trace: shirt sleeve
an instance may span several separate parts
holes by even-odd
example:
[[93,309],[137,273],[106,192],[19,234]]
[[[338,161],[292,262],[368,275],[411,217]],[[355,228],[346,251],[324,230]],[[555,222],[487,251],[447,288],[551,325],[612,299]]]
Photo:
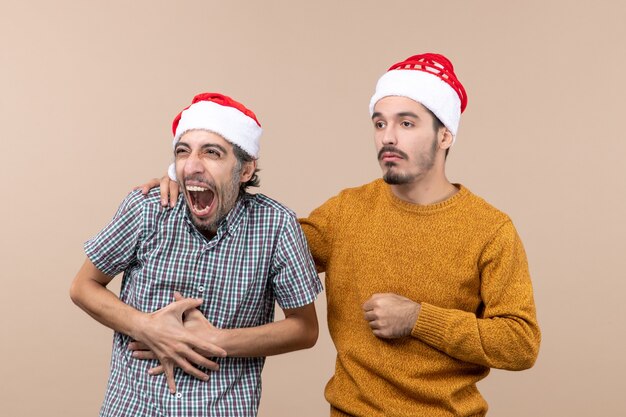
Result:
[[273,278],[273,285],[277,303],[284,309],[301,307],[314,302],[317,296],[322,290],[322,286],[318,276],[308,247],[301,228],[294,217],[290,217],[281,232],[273,259],[272,269],[274,273]]
[[138,244],[142,236],[142,228],[144,217],[144,205],[145,199],[139,191],[133,191],[125,198],[111,222],[94,237],[86,242],[84,246],[85,253],[90,260],[100,271],[109,276],[114,276],[125,270],[136,258]]
[[501,227],[484,249],[479,261],[479,266],[481,281],[481,295],[484,307],[479,315],[464,311],[443,308],[429,304],[423,303],[416,323],[412,331],[412,335],[457,359],[499,369],[518,370],[530,368],[534,363],[538,354],[540,339],[540,331],[537,323],[534,299],[525,252],[521,241],[512,223],[508,221]]
[[311,212],[308,218],[299,219],[300,224],[305,235],[318,272],[325,272],[327,264],[331,254],[334,234],[333,227],[333,221],[337,218],[336,214],[340,204],[340,200],[339,196],[335,196],[322,205]]

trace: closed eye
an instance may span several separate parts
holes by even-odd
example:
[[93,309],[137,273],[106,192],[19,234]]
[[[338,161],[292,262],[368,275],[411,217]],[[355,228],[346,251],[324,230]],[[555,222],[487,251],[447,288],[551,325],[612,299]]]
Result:
[[205,149],[205,153],[209,158],[213,159],[217,159],[221,158],[222,154],[217,149],[213,148],[207,148],[209,149]]

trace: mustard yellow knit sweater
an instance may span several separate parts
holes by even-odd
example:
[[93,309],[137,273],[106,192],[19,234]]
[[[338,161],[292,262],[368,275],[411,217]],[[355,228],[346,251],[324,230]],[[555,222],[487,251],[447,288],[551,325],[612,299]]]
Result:
[[[427,206],[412,205],[396,198],[381,179],[361,187],[345,190],[311,213],[310,218],[300,220],[319,270],[325,272],[329,330],[337,351],[335,374],[327,385],[325,394],[334,416],[484,416],[488,406],[476,388],[476,383],[487,375],[490,367],[520,371],[532,366],[538,353],[540,334],[536,319],[532,288],[523,246],[510,219],[459,184],[459,192],[444,202]],[[362,304],[374,294],[388,292],[399,294],[421,303],[421,311],[410,337],[391,340],[375,337],[363,316]]]

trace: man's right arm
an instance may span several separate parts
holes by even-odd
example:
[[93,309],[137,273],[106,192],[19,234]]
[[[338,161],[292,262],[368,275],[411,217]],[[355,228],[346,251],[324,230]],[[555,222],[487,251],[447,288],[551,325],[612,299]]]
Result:
[[106,288],[113,277],[106,275],[96,268],[94,264],[87,258],[84,262],[71,285],[70,292],[70,296],[73,302],[100,323],[119,332],[135,338],[134,329],[138,327],[137,322],[141,320],[141,312],[120,301],[116,295]]
[[319,273],[326,271],[327,264],[330,259],[334,238],[337,232],[336,227],[336,222],[338,222],[338,213],[340,209],[341,201],[341,196],[339,195],[331,198],[310,213],[309,217],[297,219],[306,237],[307,243],[315,263],[316,268]]
[[194,347],[213,354],[215,356],[226,356],[226,351],[194,335],[183,327],[182,320],[185,311],[198,307],[203,300],[189,299],[174,302],[162,309],[150,314],[139,311],[121,301],[116,295],[106,288],[113,277],[108,276],[96,268],[90,260],[86,259],[71,285],[70,296],[73,302],[95,319],[109,328],[127,335],[149,346],[164,367],[170,391],[175,393],[174,366],[180,367],[197,378],[206,380],[209,376],[195,368],[192,363],[214,370],[218,369],[218,365],[195,352]]

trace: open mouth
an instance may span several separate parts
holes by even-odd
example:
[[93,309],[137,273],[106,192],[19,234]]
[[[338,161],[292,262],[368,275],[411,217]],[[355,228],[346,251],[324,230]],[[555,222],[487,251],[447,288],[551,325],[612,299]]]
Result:
[[211,210],[214,199],[214,192],[208,188],[194,185],[187,185],[186,190],[189,197],[190,207],[193,213],[197,216],[205,216],[209,214]]

